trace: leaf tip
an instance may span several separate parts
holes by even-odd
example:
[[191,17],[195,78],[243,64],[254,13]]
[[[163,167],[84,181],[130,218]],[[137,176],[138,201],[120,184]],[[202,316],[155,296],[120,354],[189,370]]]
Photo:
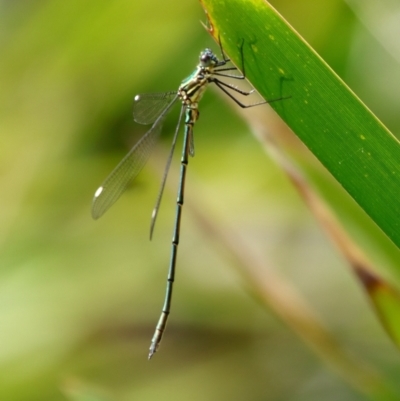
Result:
[[199,0],[202,7],[206,16],[207,22],[205,23],[201,22],[203,26],[212,37],[217,41],[218,35],[216,31],[215,26],[211,18],[207,8],[204,2],[204,0]]

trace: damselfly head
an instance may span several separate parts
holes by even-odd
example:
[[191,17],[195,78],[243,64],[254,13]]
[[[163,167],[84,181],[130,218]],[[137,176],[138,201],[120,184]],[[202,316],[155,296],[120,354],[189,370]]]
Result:
[[210,49],[206,49],[200,53],[200,63],[202,67],[211,67],[217,64],[218,63],[218,59]]

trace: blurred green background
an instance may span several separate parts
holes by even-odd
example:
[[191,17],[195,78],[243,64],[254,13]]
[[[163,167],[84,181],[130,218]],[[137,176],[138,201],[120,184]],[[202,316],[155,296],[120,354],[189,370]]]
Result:
[[[216,46],[199,23],[207,21],[198,1],[126,1],[0,0],[0,8],[0,364],[0,400],[155,400],[337,400],[344,401],[369,399],[324,364],[293,332],[253,299],[215,240],[201,231],[188,211],[184,213],[172,313],[161,348],[150,363],[146,360],[150,340],[162,306],[174,215],[175,193],[166,191],[152,243],[148,240],[150,217],[160,180],[155,158],[126,193],[100,221],[91,220],[90,209],[93,192],[146,128],[132,122],[132,104],[135,93],[174,90],[196,65],[200,49]],[[385,383],[400,392],[399,353],[389,341],[342,257],[334,249],[279,168],[270,160],[233,109],[215,91],[209,90],[201,104],[201,117],[195,129],[196,157],[190,160],[186,191],[187,203],[191,197],[205,207],[202,212],[234,230],[266,262],[266,269],[275,269],[297,288],[342,346],[363,359],[381,374]],[[394,1],[277,0],[271,2],[395,134],[399,134],[400,58],[399,32],[400,8]],[[293,149],[357,242],[382,272],[393,280],[399,280],[398,251],[304,150]],[[177,117],[176,109],[166,121],[161,148],[168,148]],[[179,161],[179,143],[175,161]]]

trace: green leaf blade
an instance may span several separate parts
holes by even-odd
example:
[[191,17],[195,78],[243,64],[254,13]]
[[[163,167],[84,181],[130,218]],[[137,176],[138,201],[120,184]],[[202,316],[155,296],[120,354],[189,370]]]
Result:
[[282,96],[292,96],[281,102],[270,103],[272,107],[356,201],[396,245],[400,248],[400,143],[332,70],[267,2],[260,0],[245,1],[241,0],[222,1],[218,0],[201,0],[210,21],[211,32],[216,39],[220,37],[225,51],[237,66],[241,65],[239,45],[244,41],[244,54],[246,74],[249,81],[265,99],[273,99]]

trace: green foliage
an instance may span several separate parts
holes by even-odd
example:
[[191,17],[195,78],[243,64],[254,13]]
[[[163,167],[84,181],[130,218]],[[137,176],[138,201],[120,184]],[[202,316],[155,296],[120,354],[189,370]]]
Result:
[[291,96],[291,99],[271,104],[274,109],[339,182],[392,240],[400,247],[400,204],[399,199],[400,177],[400,143],[332,70],[283,19],[265,0],[240,0],[226,1],[214,0],[202,0],[210,21],[210,29],[216,39],[220,38],[224,48],[237,66],[241,66],[239,46],[244,41],[245,66],[247,78],[265,99],[272,99],[283,96]]

